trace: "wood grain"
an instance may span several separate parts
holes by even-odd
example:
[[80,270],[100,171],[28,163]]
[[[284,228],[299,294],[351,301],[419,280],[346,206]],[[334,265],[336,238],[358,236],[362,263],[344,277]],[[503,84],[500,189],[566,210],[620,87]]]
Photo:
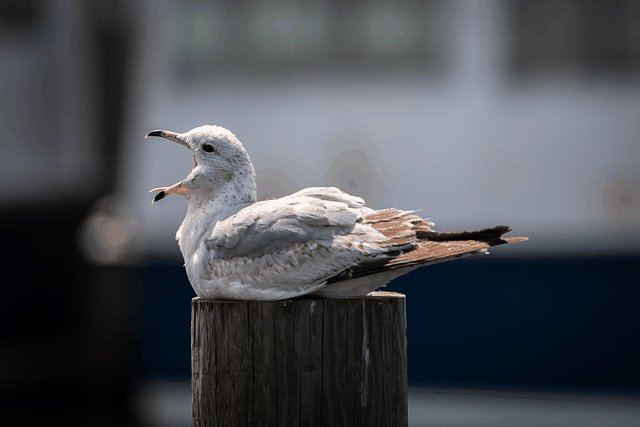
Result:
[[407,426],[406,324],[404,295],[386,292],[376,292],[359,299],[302,299],[268,302],[203,300],[195,297],[192,302],[192,352],[193,426]]

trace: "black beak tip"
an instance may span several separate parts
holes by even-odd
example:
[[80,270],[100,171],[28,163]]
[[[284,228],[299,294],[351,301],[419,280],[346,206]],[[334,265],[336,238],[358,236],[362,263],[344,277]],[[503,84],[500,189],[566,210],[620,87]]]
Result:
[[164,131],[160,130],[154,130],[145,135],[145,138],[152,136],[159,137],[163,137],[164,135]]
[[161,191],[154,197],[153,201],[156,202],[164,198],[166,194],[164,191]]

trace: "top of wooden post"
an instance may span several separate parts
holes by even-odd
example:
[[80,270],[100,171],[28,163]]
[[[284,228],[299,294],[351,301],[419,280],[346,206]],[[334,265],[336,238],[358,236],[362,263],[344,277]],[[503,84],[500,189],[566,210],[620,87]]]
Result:
[[[381,291],[373,291],[361,297],[355,298],[342,298],[338,300],[342,300],[373,299],[400,298],[405,298],[405,295],[400,293],[395,292]],[[318,301],[327,300],[327,298],[323,298],[311,295],[293,299],[281,300],[279,301],[285,301],[289,302],[294,301]],[[231,302],[247,301],[245,300],[225,300],[209,299],[198,297],[194,297],[192,300],[193,303],[198,302],[218,302],[216,303],[225,302]],[[253,302],[276,302],[274,301],[250,301]],[[336,300],[332,298],[331,300]]]

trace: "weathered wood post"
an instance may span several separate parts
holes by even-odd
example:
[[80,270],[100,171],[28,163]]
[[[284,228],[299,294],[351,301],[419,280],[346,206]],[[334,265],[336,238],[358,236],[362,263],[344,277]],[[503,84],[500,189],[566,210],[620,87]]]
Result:
[[400,293],[376,292],[359,299],[303,299],[269,302],[207,300],[194,298],[192,304],[191,336],[192,356],[193,426],[406,426],[408,422],[405,297]]

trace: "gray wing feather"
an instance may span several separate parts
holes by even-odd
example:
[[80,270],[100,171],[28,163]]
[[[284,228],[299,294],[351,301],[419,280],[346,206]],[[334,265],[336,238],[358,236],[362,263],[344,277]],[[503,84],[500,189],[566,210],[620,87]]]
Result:
[[256,257],[269,253],[275,252],[293,244],[314,241],[330,241],[337,235],[349,234],[354,228],[361,215],[361,199],[328,187],[325,192],[316,187],[304,190],[284,198],[259,202],[243,209],[227,219],[218,222],[205,243],[208,248],[215,250],[218,257],[226,259],[237,257]]

